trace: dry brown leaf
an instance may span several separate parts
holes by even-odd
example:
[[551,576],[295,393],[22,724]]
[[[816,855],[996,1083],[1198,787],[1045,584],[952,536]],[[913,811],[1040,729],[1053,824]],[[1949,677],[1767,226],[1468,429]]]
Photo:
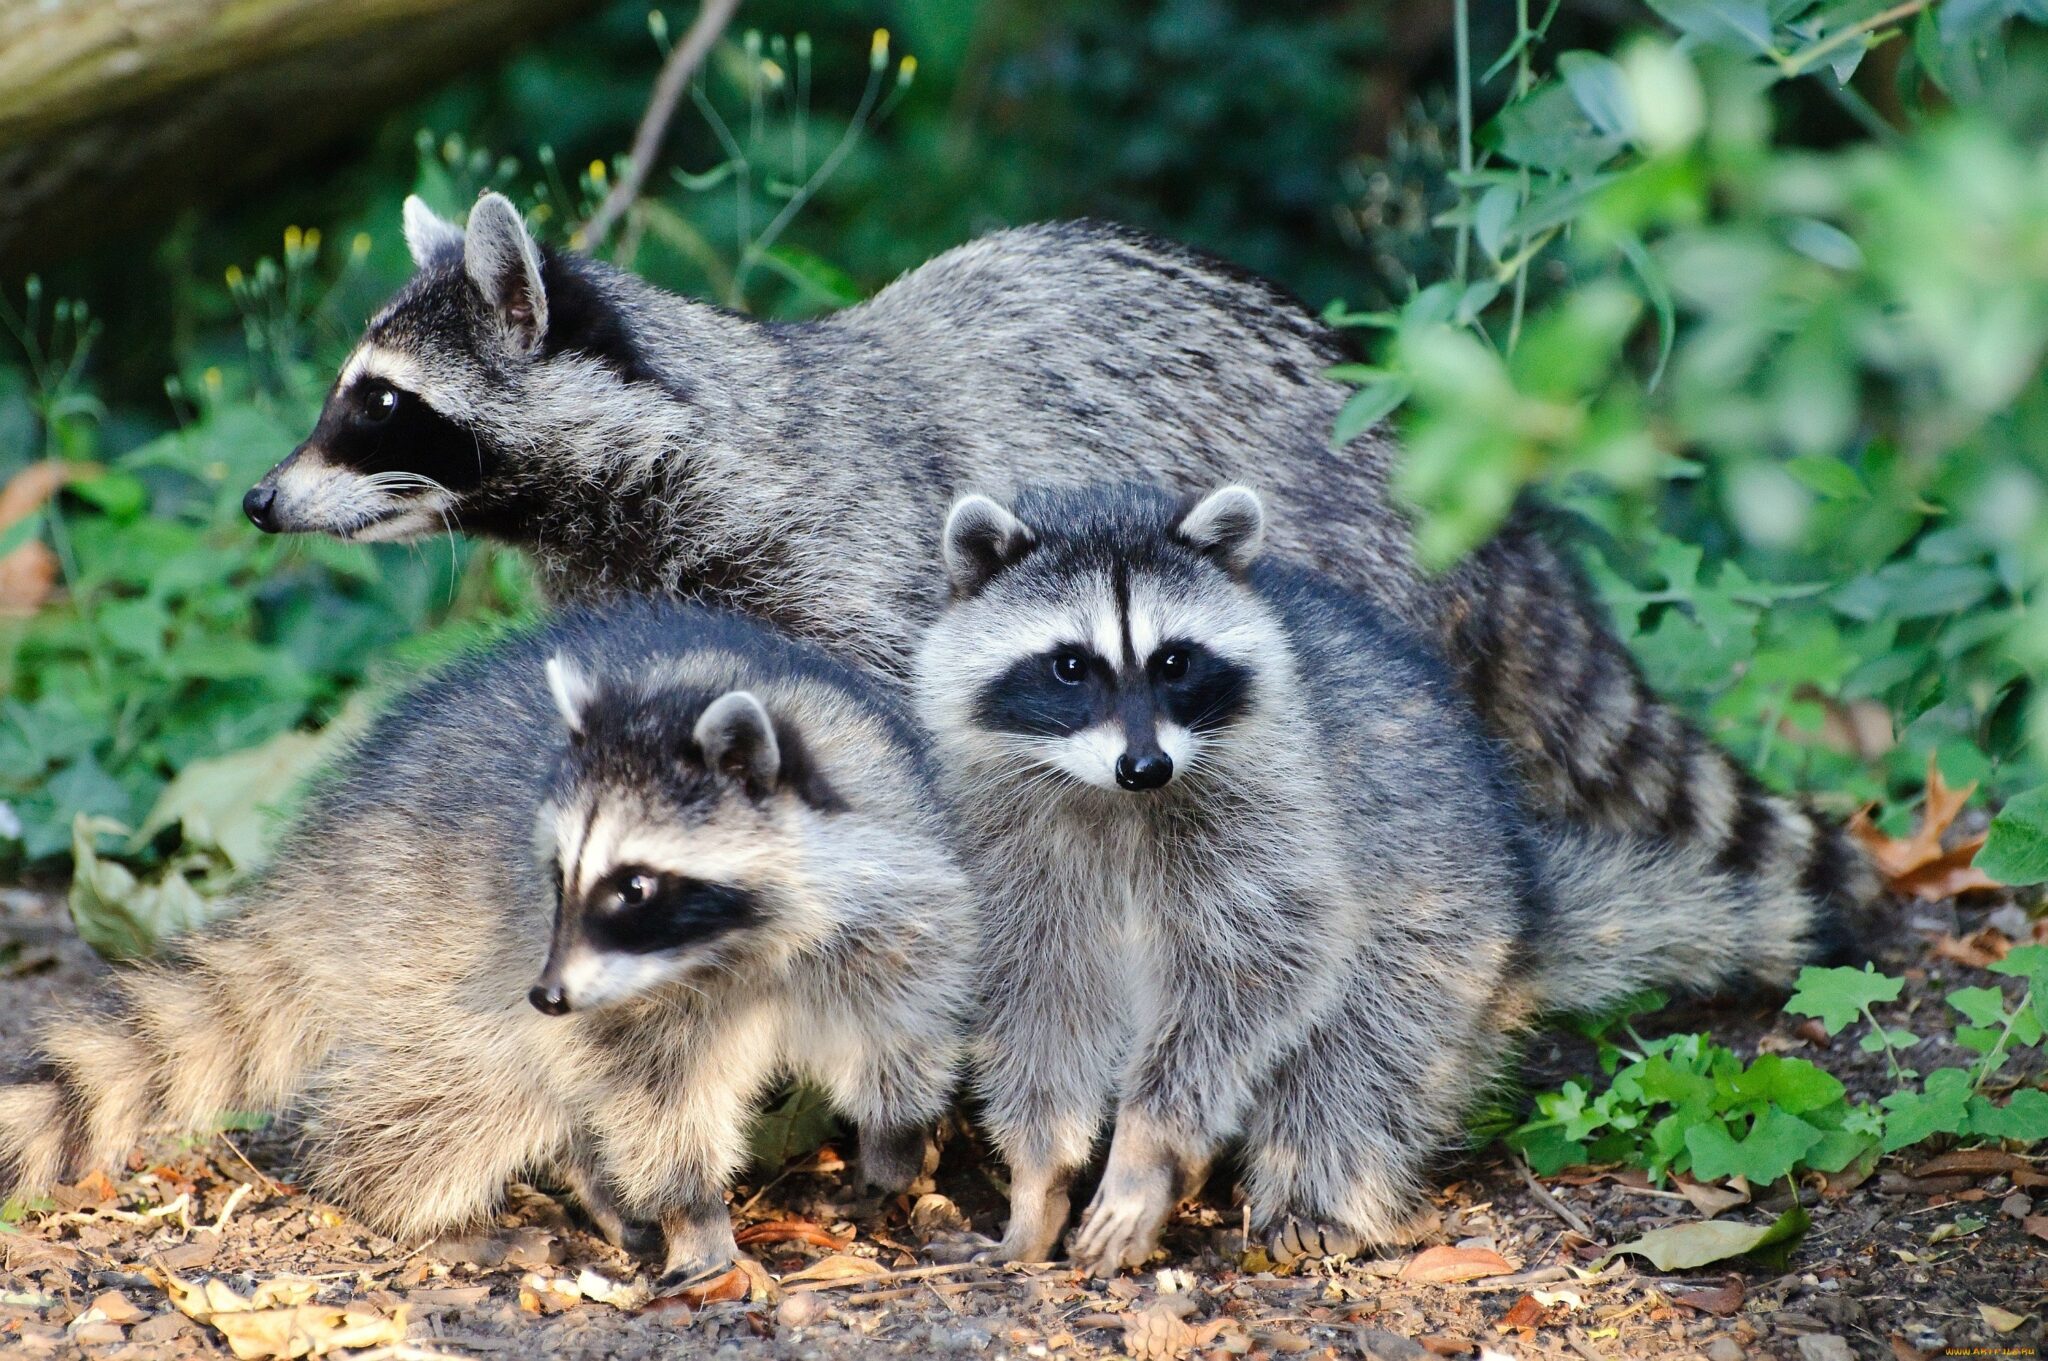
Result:
[[[0,615],[23,617],[34,614],[53,592],[58,573],[58,559],[46,544],[33,539],[0,556]],[[5,530],[42,507],[65,483],[100,471],[98,465],[45,459],[20,470],[0,490],[0,532]]]
[[1949,959],[1973,968],[1987,968],[1991,964],[2003,959],[2012,947],[2012,941],[1994,928],[1986,927],[1965,937],[1942,936],[1931,940],[1930,951],[1936,958]]
[[1930,756],[1924,801],[1918,825],[1907,838],[1890,838],[1873,824],[1868,808],[1857,811],[1846,828],[1871,858],[1894,893],[1936,902],[1959,893],[2004,887],[1970,865],[1983,840],[1976,837],[1950,850],[1944,850],[1942,840],[1976,788],[1974,782],[1958,790],[1946,785],[1934,756]]
[[1416,1283],[1451,1283],[1513,1273],[1514,1268],[1498,1254],[1485,1249],[1440,1246],[1427,1249],[1409,1260],[1400,1270],[1398,1279]]
[[139,1308],[119,1290],[109,1290],[97,1296],[89,1303],[86,1313],[90,1314],[95,1312],[106,1321],[121,1326],[126,1326],[140,1321],[149,1316],[146,1311]]
[[849,1280],[873,1278],[888,1275],[887,1270],[875,1260],[842,1254],[835,1254],[823,1258],[781,1278],[779,1283],[785,1287],[808,1282],[833,1283]]
[[405,1341],[407,1305],[398,1305],[389,1318],[376,1310],[358,1306],[299,1305],[291,1308],[258,1310],[220,1314],[210,1323],[227,1338],[232,1352],[244,1361],[267,1357],[287,1361],[291,1358],[326,1355],[331,1352],[401,1344]]
[[792,1218],[762,1222],[740,1230],[735,1236],[739,1246],[753,1246],[786,1242],[802,1242],[830,1249],[842,1249],[853,1240],[836,1236],[817,1224],[806,1220]]
[[1175,1361],[1194,1349],[1197,1338],[1196,1331],[1175,1310],[1159,1305],[1122,1317],[1123,1341],[1126,1352],[1139,1361]]
[[1673,1181],[1676,1188],[1703,1216],[1710,1219],[1727,1210],[1750,1202],[1751,1192],[1745,1179],[1738,1177],[1730,1179],[1732,1184],[1727,1186],[1700,1183],[1684,1176],[1674,1176]]
[[2007,1174],[2029,1166],[2024,1158],[1996,1149],[1974,1148],[1953,1151],[1929,1159],[1910,1169],[1910,1175],[1916,1178],[1962,1174],[1967,1175]]
[[1729,1317],[1738,1313],[1745,1297],[1741,1277],[1731,1275],[1718,1288],[1680,1292],[1671,1295],[1673,1303],[1718,1317]]
[[1452,1334],[1434,1334],[1421,1337],[1417,1340],[1424,1349],[1435,1355],[1446,1356],[1463,1356],[1475,1351],[1476,1344],[1471,1340]]
[[1915,1348],[1902,1337],[1893,1333],[1888,1339],[1895,1361],[1929,1361],[1928,1355]]
[[1524,1293],[1518,1297],[1495,1325],[1504,1332],[1517,1329],[1533,1331],[1549,1322],[1549,1312],[1532,1294]]
[[1978,1304],[1977,1309],[1985,1324],[2000,1334],[2010,1333],[2024,1324],[2031,1315],[2022,1315],[1990,1304]]
[[2022,1227],[2031,1235],[2044,1240],[2048,1240],[2048,1215],[2030,1215],[2022,1218]]
[[747,1272],[737,1265],[725,1273],[677,1292],[664,1298],[676,1299],[692,1308],[697,1308],[710,1303],[744,1300],[749,1295],[750,1281]]

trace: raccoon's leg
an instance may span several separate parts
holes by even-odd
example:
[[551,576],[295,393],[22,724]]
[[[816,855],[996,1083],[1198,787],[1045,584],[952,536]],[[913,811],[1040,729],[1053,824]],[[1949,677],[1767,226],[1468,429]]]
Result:
[[1353,1255],[1366,1245],[1411,1242],[1429,1160],[1460,1138],[1462,1113],[1490,1078],[1497,1047],[1482,990],[1432,978],[1402,954],[1418,949],[1416,942],[1396,940],[1365,956],[1342,1006],[1318,1022],[1297,1049],[1275,1065],[1248,1113],[1244,1156],[1253,1220],[1276,1259]]
[[1297,1044],[1315,1018],[1337,1004],[1347,972],[1335,903],[1323,894],[1276,884],[1234,884],[1232,893],[1195,885],[1147,926],[1146,995],[1141,1002],[1140,1041],[1123,1078],[1116,1128],[1102,1182],[1069,1247],[1076,1263],[1103,1274],[1141,1263],[1151,1254],[1182,1187],[1197,1178],[1215,1153],[1240,1130],[1247,1104],[1271,1067]]
[[628,1219],[593,1163],[587,1134],[579,1137],[577,1148],[560,1162],[556,1171],[590,1220],[609,1243],[632,1257],[655,1258],[663,1253],[665,1245],[659,1226],[648,1222]]
[[460,1043],[401,1049],[365,1046],[334,1056],[312,1082],[307,1099],[306,1144],[311,1183],[316,1190],[400,1239],[428,1237],[474,1224],[499,1204],[508,1181],[566,1163],[577,1132],[568,1112],[509,1048],[498,1049],[485,1037],[466,1035]]

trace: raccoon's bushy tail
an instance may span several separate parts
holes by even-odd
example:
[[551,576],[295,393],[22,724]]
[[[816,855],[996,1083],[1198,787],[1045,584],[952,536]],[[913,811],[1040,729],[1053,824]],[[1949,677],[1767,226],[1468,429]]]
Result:
[[32,1193],[116,1162],[152,1127],[203,1129],[229,1111],[274,1110],[286,1101],[323,1046],[314,1021],[311,991],[259,937],[232,922],[176,941],[174,954],[161,961],[122,970],[106,979],[85,1002],[44,1024],[33,1067],[0,1086],[0,1195]]
[[1540,895],[1516,994],[1523,1014],[1596,1011],[1650,987],[1694,996],[1790,986],[1802,966],[1832,956],[1845,926],[1838,906],[1771,879],[1724,870],[1704,848],[1651,843],[1552,825],[1538,829],[1532,839]]
[[1844,927],[1855,927],[1878,892],[1876,871],[1838,825],[1797,802],[1772,793],[1652,691],[1580,575],[1544,538],[1541,508],[1525,504],[1501,535],[1466,561],[1440,585],[1441,640],[1465,690],[1513,763],[1523,804],[1534,814],[1589,834],[1601,832],[1675,852],[1663,872],[1690,877],[1671,888],[1713,902],[1739,889],[1752,900],[1792,906],[1795,898]]

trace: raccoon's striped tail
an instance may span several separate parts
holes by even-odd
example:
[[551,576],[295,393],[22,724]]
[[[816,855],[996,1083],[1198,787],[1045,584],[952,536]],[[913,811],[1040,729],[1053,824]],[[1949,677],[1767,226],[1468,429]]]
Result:
[[1801,966],[1831,957],[1846,926],[1838,906],[1783,883],[1719,868],[1704,848],[1656,844],[1550,825],[1532,837],[1539,896],[1516,993],[1520,1014],[1596,1011],[1651,987],[1694,996],[1726,993],[1754,987],[1781,989],[1791,986]]
[[1709,902],[1737,887],[1757,902],[1807,902],[1807,914],[1835,921],[1841,932],[1822,943],[1841,948],[1856,936],[1879,886],[1875,869],[1837,824],[1792,800],[1774,794],[1653,693],[1579,574],[1543,537],[1538,507],[1525,505],[1502,533],[1440,584],[1441,640],[1465,690],[1516,769],[1519,796],[1534,815],[1589,833],[1599,832],[1675,851],[1664,872],[1693,877],[1688,891]]
[[0,1196],[38,1191],[115,1163],[152,1128],[205,1129],[229,1112],[278,1109],[320,1052],[308,990],[289,975],[276,950],[234,922],[179,940],[172,958],[119,971],[104,981],[86,1002],[51,1019],[43,1026],[33,1067],[0,1085]]

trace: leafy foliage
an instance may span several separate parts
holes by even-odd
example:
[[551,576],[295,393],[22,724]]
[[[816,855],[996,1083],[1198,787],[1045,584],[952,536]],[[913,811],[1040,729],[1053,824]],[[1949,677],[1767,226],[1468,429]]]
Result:
[[1921,1077],[1900,1058],[1920,1040],[1912,1031],[1883,1023],[1873,1008],[1899,998],[1904,981],[1870,969],[1806,967],[1785,1011],[1815,1018],[1830,1037],[1858,1026],[1863,1051],[1884,1053],[1897,1088],[1873,1104],[1849,1100],[1842,1082],[1808,1060],[1765,1054],[1749,1062],[1702,1034],[1678,1034],[1645,1041],[1622,1021],[1633,1046],[1624,1048],[1603,1039],[1608,1020],[1598,1021],[1602,1068],[1612,1076],[1602,1092],[1576,1081],[1536,1098],[1536,1115],[1509,1133],[1508,1140],[1541,1174],[1584,1163],[1621,1163],[1661,1177],[1680,1172],[1708,1182],[1736,1175],[1762,1185],[1804,1170],[1833,1173],[1939,1136],[2033,1142],[2048,1137],[2048,1092],[2021,1086],[2001,1104],[1991,1093],[2018,1048],[2038,1048],[2048,1030],[2048,946],[2022,946],[1992,968],[2027,983],[2015,1002],[1996,986],[1956,989],[1946,999],[1961,1019],[1953,1034],[1957,1044],[1981,1057],[1971,1068],[1943,1067]]

